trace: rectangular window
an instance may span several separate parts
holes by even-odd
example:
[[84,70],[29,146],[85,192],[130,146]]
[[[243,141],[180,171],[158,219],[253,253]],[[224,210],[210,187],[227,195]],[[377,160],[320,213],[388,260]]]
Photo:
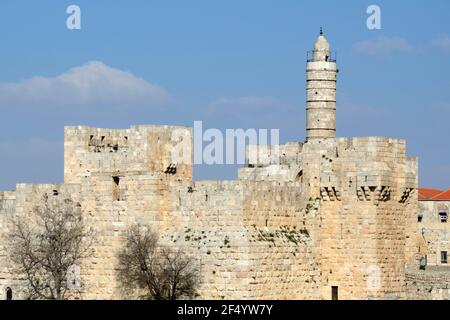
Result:
[[439,218],[441,223],[447,223],[448,219],[448,216],[447,212],[440,212],[439,214]]
[[421,214],[419,214],[418,217],[418,222],[421,223],[423,219],[423,215]]
[[338,300],[338,286],[332,286],[332,300]]
[[443,264],[447,264],[447,251],[441,251],[441,263]]

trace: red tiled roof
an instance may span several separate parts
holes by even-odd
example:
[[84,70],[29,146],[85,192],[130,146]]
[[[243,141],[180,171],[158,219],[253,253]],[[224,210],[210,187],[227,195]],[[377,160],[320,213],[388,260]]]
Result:
[[443,192],[431,198],[432,201],[450,201],[450,189],[448,190]]
[[419,188],[419,201],[427,200],[431,200],[432,198],[437,196],[444,192],[443,190],[434,189],[426,188]]

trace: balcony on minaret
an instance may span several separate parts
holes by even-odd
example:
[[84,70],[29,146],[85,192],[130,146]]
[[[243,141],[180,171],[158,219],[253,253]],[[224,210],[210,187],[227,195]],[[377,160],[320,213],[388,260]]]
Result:
[[332,62],[336,63],[337,59],[337,53],[332,51],[325,52],[323,51],[312,50],[307,52],[307,62],[316,62],[321,61],[328,62]]

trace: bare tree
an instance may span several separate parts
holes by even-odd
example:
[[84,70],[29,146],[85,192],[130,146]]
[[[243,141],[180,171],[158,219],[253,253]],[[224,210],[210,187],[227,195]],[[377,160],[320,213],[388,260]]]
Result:
[[41,299],[64,300],[70,285],[67,280],[68,272],[83,259],[91,255],[91,248],[93,241],[93,231],[84,226],[80,207],[75,206],[71,199],[67,199],[62,203],[49,204],[46,197],[42,206],[34,207],[32,215],[18,218],[12,221],[13,228],[10,234],[10,251],[11,259],[15,264],[19,272],[23,274],[27,284],[28,294],[29,299]]
[[180,249],[172,250],[158,245],[157,235],[148,228],[142,227],[135,225],[129,229],[125,247],[119,255],[119,268],[118,279],[125,291],[132,292],[141,292],[141,298],[159,300],[174,300],[195,297],[199,278],[198,271],[192,258],[188,256]]

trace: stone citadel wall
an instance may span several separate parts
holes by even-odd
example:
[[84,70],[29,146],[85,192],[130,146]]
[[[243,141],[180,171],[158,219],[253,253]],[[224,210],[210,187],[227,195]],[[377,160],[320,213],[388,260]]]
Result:
[[[65,185],[19,185],[14,193],[2,193],[2,229],[6,226],[5,217],[30,213],[44,192],[54,199],[72,198],[79,204],[86,220],[96,231],[95,255],[81,266],[82,297],[99,299],[124,298],[116,282],[117,254],[123,244],[127,228],[134,223],[149,224],[159,233],[162,243],[175,247],[183,246],[198,259],[202,277],[201,296],[205,298],[330,298],[330,287],[338,286],[341,298],[385,298],[390,295],[401,295],[404,288],[404,266],[408,258],[409,221],[415,219],[416,161],[405,157],[405,141],[379,138],[331,139],[316,140],[306,143],[289,143],[280,147],[280,162],[261,165],[250,163],[239,171],[240,179],[235,181],[191,181],[192,167],[183,164],[174,172],[166,172],[171,163],[172,132],[181,129],[189,138],[190,130],[185,128],[145,126],[122,130],[111,130],[69,126],[65,131]],[[0,283],[4,287],[14,285],[11,277],[4,275]],[[376,281],[369,291],[367,284]]]
[[[249,160],[236,181],[192,181],[192,165],[173,162],[172,149],[180,140],[173,141],[173,132],[177,130],[190,139],[190,128],[141,126],[124,130],[112,130],[83,127],[66,127],[65,132],[65,183],[61,185],[18,185],[15,192],[0,193],[0,213],[2,245],[7,241],[7,217],[30,213],[44,194],[58,202],[70,198],[80,206],[87,224],[96,230],[95,255],[81,265],[81,298],[98,299],[115,299],[126,298],[116,282],[117,255],[124,242],[127,228],[136,223],[149,224],[159,235],[162,243],[168,246],[183,247],[198,260],[202,281],[199,292],[203,298],[306,299],[331,299],[331,287],[338,287],[340,299],[405,297],[405,267],[414,257],[417,203],[417,160],[406,156],[405,141],[385,138],[317,139],[304,143],[288,143],[277,148],[280,152],[279,162],[262,164]],[[0,290],[13,286],[15,292],[21,292],[19,277],[10,269],[6,259],[2,259]],[[4,245],[0,250],[2,258],[8,256]],[[192,145],[185,152],[192,153]]]
[[[274,164],[262,165],[252,164],[252,168],[241,169],[240,176],[258,181],[266,179],[267,172],[272,172],[280,180],[300,181],[302,185],[303,201],[313,200],[319,201],[318,218],[318,243],[321,249],[320,255],[322,272],[321,297],[328,300],[331,296],[331,287],[337,287],[341,298],[347,299],[388,298],[396,298],[404,296],[405,280],[405,266],[409,263],[415,264],[416,241],[415,234],[417,203],[417,159],[407,157],[405,141],[394,139],[374,137],[359,138],[315,139],[301,145],[290,144],[291,148],[280,148],[285,159],[291,160],[288,165],[281,159],[279,171],[274,170]],[[250,152],[258,153],[257,147],[249,147]]]
[[450,272],[446,269],[435,268],[431,267],[426,270],[408,270],[406,274],[406,279],[407,283],[406,290],[406,298],[414,300],[450,300]]
[[[209,181],[193,181],[190,177],[192,168],[179,169],[178,165],[175,173],[165,171],[171,163],[167,154],[170,149],[172,131],[180,128],[164,127],[147,127],[134,134],[128,130],[101,130],[85,127],[68,127],[65,131],[65,185],[17,185],[16,192],[2,193],[0,211],[2,244],[7,242],[8,220],[20,215],[32,215],[33,208],[41,203],[44,195],[58,202],[70,198],[80,206],[87,224],[95,229],[96,239],[93,257],[84,261],[80,267],[82,288],[79,298],[98,299],[124,298],[116,282],[117,254],[124,242],[127,228],[135,223],[150,224],[159,235],[163,244],[176,247],[185,247],[198,261],[202,276],[201,297],[207,298],[317,298],[320,278],[315,240],[314,217],[303,214],[300,199],[301,185],[297,182]],[[0,290],[12,287],[16,297],[20,297],[21,287],[20,277],[11,267],[10,262],[5,258],[0,279]],[[93,136],[108,141],[106,136],[113,141],[104,143],[106,150],[97,150],[98,145],[89,146]],[[128,148],[119,145],[116,152],[114,140],[123,140],[123,134],[127,134]],[[7,256],[7,246],[1,248],[2,258]],[[152,157],[161,157],[159,162]]]

